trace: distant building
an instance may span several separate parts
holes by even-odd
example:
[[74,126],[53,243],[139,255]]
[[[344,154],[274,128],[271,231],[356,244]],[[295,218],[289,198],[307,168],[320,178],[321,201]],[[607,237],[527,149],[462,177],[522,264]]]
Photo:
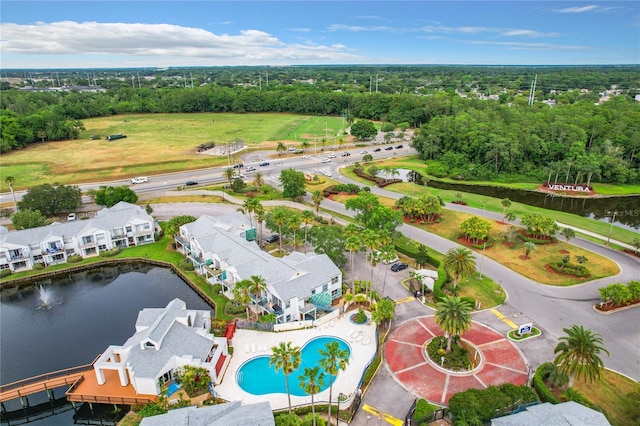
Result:
[[125,248],[154,242],[155,230],[155,220],[142,207],[129,203],[121,202],[109,208],[105,208],[97,212],[95,218],[62,223],[56,223],[46,226],[9,232],[0,232],[0,269],[9,269],[13,272],[33,269],[35,264],[40,263],[46,265],[66,263],[69,256],[78,255],[85,257],[97,256],[103,251],[107,251],[116,247]]

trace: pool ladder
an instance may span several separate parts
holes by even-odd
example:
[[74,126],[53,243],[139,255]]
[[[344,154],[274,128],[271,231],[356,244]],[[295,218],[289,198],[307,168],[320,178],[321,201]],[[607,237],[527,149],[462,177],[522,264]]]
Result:
[[237,376],[237,380],[238,384],[242,384],[243,383],[244,375],[244,371],[239,371]]

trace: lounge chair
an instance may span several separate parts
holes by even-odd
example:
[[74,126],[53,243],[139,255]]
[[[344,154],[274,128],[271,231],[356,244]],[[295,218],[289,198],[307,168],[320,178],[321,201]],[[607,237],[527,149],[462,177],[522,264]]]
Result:
[[364,335],[360,334],[354,339],[357,343],[358,342],[361,340],[362,340],[363,336]]
[[250,352],[250,346],[251,345],[247,344],[245,346],[245,352],[248,353]]
[[332,319],[329,323],[329,327],[334,327],[335,324],[333,320]]
[[254,343],[251,343],[251,352],[254,353],[256,352],[256,347]]
[[363,344],[361,345],[366,345],[370,344],[370,339],[368,337],[364,337],[364,338],[361,343]]

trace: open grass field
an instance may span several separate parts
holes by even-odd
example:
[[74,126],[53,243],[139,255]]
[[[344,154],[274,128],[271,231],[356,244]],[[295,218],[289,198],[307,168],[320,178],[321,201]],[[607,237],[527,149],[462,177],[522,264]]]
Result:
[[[105,181],[129,178],[138,175],[148,175],[226,165],[228,160],[226,155],[213,155],[196,152],[196,146],[209,142],[222,146],[235,140],[243,140],[249,150],[275,150],[278,142],[282,141],[289,145],[298,146],[304,139],[312,144],[328,135],[327,144],[337,143],[336,136],[344,130],[342,117],[317,117],[286,114],[145,114],[112,116],[83,120],[86,130],[75,140],[35,144],[28,148],[2,155],[2,176],[13,176],[15,180],[14,189],[25,189],[43,183],[77,184],[83,182]],[[105,135],[123,133],[128,137],[114,141],[105,141]],[[0,184],[0,192],[9,192],[8,186],[3,178]],[[98,135],[101,139],[89,140],[90,135]]]

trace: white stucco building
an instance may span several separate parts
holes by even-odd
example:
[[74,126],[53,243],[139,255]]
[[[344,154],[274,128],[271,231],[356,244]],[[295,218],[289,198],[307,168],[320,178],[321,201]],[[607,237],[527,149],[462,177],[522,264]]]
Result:
[[94,218],[62,223],[55,223],[47,226],[8,232],[5,227],[0,232],[0,270],[9,268],[12,272],[32,269],[37,262],[46,265],[66,263],[69,256],[78,255],[85,257],[97,256],[102,251],[106,251],[116,247],[125,248],[154,242],[155,228],[155,220],[140,206],[124,202],[120,202],[110,208],[105,208],[97,212]]
[[266,281],[267,289],[253,303],[253,308],[262,313],[274,313],[279,324],[295,321],[316,319],[321,312],[333,311],[332,302],[342,296],[342,273],[326,254],[304,253],[294,252],[282,258],[275,257],[261,249],[256,242],[246,239],[253,234],[249,221],[240,213],[235,213],[218,217],[202,216],[194,222],[181,226],[179,232],[175,237],[177,249],[191,260],[199,274],[204,275],[211,284],[221,284],[223,293],[229,298],[233,298],[233,290],[239,281],[255,276],[260,276]]
[[138,394],[157,395],[161,392],[158,382],[169,383],[179,367],[190,366],[206,369],[213,383],[221,381],[223,363],[228,354],[227,340],[223,337],[215,337],[210,333],[211,323],[211,312],[204,310],[189,310],[181,299],[174,299],[164,308],[146,308],[139,312],[135,327],[136,333],[121,346],[109,346],[94,364],[94,370],[99,386],[106,383],[104,370],[117,370],[121,387],[132,385]]

